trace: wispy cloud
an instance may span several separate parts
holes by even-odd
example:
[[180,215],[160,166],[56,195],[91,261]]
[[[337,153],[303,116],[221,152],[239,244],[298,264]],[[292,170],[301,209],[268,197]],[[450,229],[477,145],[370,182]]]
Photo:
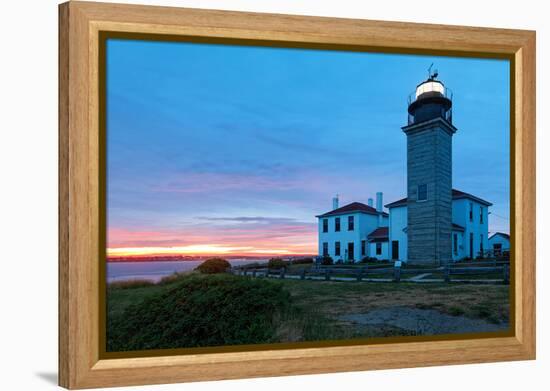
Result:
[[200,217],[200,216],[196,218],[200,220],[213,221],[226,221],[230,222],[251,223],[262,223],[266,224],[281,223],[291,223],[296,221],[296,219],[283,217],[260,217],[262,216],[248,217],[243,216],[237,217]]

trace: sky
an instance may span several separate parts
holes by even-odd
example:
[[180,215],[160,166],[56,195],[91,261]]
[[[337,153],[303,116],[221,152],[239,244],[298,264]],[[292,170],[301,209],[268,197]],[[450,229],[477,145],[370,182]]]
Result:
[[489,232],[509,232],[509,63],[505,60],[366,53],[334,51],[108,39],[107,44],[107,241],[109,255],[173,254],[195,255],[210,254],[311,254],[317,252],[317,224],[315,216],[331,210],[333,197],[338,193],[341,206],[354,201],[366,203],[378,191],[383,192],[385,204],[406,196],[406,137],[401,129],[407,122],[407,96],[427,77],[430,64],[439,70],[439,79],[453,91],[453,123],[458,129],[453,138],[453,187],[490,201]]

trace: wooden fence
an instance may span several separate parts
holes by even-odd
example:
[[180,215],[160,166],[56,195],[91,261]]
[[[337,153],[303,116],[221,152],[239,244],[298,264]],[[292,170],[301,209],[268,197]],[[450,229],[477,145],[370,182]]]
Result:
[[[374,279],[385,281],[399,282],[405,278],[409,281],[416,276],[430,274],[440,278],[432,278],[429,280],[442,280],[446,282],[457,281],[474,281],[487,276],[493,278],[486,278],[492,280],[501,280],[505,285],[509,283],[510,274],[509,263],[501,261],[476,261],[467,263],[463,262],[442,267],[427,268],[375,266],[347,267],[343,265],[320,266],[306,267],[299,269],[295,269],[291,272],[285,267],[274,269],[263,267],[256,267],[252,268],[240,267],[233,268],[232,272],[237,275],[257,277],[291,278],[304,280],[308,279],[319,279],[329,281],[333,279],[344,280],[354,280],[358,281]],[[415,281],[422,281],[421,278]],[[459,276],[464,278],[457,278]]]

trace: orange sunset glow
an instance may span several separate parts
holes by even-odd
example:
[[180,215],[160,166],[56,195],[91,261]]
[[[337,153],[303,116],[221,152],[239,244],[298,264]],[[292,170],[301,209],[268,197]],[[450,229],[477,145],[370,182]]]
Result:
[[295,255],[311,253],[313,251],[293,252],[286,249],[272,249],[248,247],[234,247],[217,244],[206,244],[204,245],[174,246],[175,247],[132,247],[110,248],[107,251],[108,256],[125,256],[166,255],[190,255],[197,256],[220,255],[286,255],[291,254]]

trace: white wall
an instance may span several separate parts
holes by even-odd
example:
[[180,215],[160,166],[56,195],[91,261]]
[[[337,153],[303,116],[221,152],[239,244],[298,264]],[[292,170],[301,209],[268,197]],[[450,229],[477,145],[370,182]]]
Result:
[[489,240],[489,246],[491,250],[493,249],[493,245],[498,243],[502,245],[502,251],[506,250],[510,250],[510,240],[501,235],[493,235]]
[[[399,245],[399,255],[398,259],[402,261],[407,261],[407,233],[403,231],[407,225],[407,208],[404,204],[404,206],[396,207],[390,209],[389,230],[389,252],[391,252],[392,245],[392,241],[397,240]],[[389,254],[389,258],[393,258],[393,254]]]
[[[457,231],[453,230],[452,233],[452,257],[453,261],[456,261],[464,258],[465,256],[464,234],[464,232],[462,231]],[[455,254],[454,247],[454,238],[456,234],[457,242],[457,250]]]
[[[0,2],[0,12],[5,17],[0,27],[3,50],[9,60],[0,62],[0,69],[3,75],[1,98],[4,109],[0,121],[2,132],[0,160],[5,188],[18,190],[1,192],[4,259],[29,261],[29,269],[21,280],[21,262],[5,262],[1,290],[4,314],[17,314],[16,321],[0,322],[0,334],[9,337],[3,339],[4,360],[10,364],[0,381],[3,390],[56,390],[57,352],[57,10],[58,0],[26,0]],[[550,32],[545,1],[525,0],[521,2],[463,0],[439,5],[430,0],[381,2],[303,0],[130,0],[138,3],[263,12],[284,13],[496,27],[537,29],[537,101],[539,109],[537,117],[537,199],[550,200],[550,181],[544,180],[550,166],[550,133],[550,121],[543,109],[550,106],[550,77],[545,70],[550,69],[549,50]],[[297,389],[334,390],[358,388],[366,384],[372,389],[404,389],[412,391],[453,391],[496,389],[500,391],[539,390],[547,383],[550,364],[550,339],[545,332],[550,323],[550,307],[542,300],[537,300],[537,361],[478,364],[302,376],[280,377],[124,388],[129,391],[151,390],[224,391],[276,391]],[[550,236],[550,203],[537,202],[537,250],[539,254],[550,254],[550,241],[541,239]],[[539,262],[537,266],[537,297],[550,297],[550,284],[544,283],[550,276],[549,262]],[[34,289],[22,289],[22,280]],[[32,355],[21,346],[32,346]],[[32,224],[20,216],[32,216]]]
[[[488,211],[488,207],[470,199],[465,198],[461,199],[453,200],[452,205],[453,210],[452,213],[453,222],[465,228],[463,239],[463,247],[462,258],[466,257],[470,257],[470,243],[472,237],[473,239],[473,255],[475,259],[478,256],[480,251],[480,244],[482,241],[484,251],[489,250],[488,235],[488,220],[489,216]],[[470,202],[473,206],[473,218],[470,222],[469,215]],[[480,222],[480,208],[483,208],[483,222]]]
[[369,257],[375,258],[378,260],[388,260],[389,258],[389,251],[388,242],[381,242],[381,254],[376,254],[376,243],[372,242],[373,243],[368,243],[369,249]]
[[[362,213],[352,213],[340,215],[318,218],[318,254],[323,255],[323,242],[328,243],[329,254],[335,262],[340,259],[344,261],[348,261],[350,257],[346,258],[346,251],[350,242],[354,242],[354,261],[359,262],[363,257],[368,255],[368,250],[365,255],[361,255],[361,241],[367,239],[367,235],[377,228],[379,223],[377,215],[373,215]],[[354,216],[354,231],[348,231],[348,216]],[[335,222],[336,218],[340,218],[340,232],[335,232]],[[340,255],[335,255],[335,242],[340,241]],[[328,232],[323,232],[323,220],[328,219]],[[387,225],[387,217],[382,220],[382,224]]]

